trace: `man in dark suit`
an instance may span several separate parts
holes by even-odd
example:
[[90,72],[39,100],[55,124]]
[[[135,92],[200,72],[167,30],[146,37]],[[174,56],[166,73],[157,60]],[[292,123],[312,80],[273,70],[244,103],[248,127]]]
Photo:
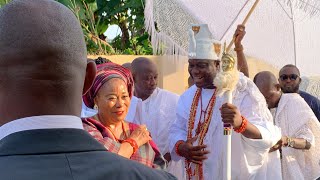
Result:
[[15,179],[33,180],[42,179],[64,180],[69,179],[99,180],[112,179],[176,179],[171,175],[162,171],[151,169],[140,164],[108,152],[83,129],[80,118],[81,102],[82,93],[89,89],[95,76],[95,64],[91,62],[87,64],[86,48],[80,24],[70,10],[55,1],[45,0],[18,0],[12,2],[0,9],[0,114],[0,180]]
[[299,86],[301,82],[300,73],[299,69],[294,65],[290,64],[288,64],[281,68],[279,72],[279,83],[281,87],[282,92],[285,93],[297,93],[305,100],[312,110],[320,122],[320,100],[316,97],[306,92],[299,90]]

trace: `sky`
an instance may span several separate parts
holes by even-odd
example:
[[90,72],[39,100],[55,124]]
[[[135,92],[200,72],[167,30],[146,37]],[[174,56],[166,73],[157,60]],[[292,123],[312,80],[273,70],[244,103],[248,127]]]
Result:
[[110,26],[109,26],[107,30],[104,34],[106,37],[107,35],[108,40],[110,40],[114,39],[117,35],[121,34],[121,31],[118,25],[112,25]]

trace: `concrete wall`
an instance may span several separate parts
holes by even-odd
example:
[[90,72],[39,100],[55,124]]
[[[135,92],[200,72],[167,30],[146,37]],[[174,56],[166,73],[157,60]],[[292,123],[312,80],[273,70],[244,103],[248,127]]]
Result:
[[[188,87],[188,76],[189,78],[188,69],[188,61],[187,57],[181,56],[143,56],[149,58],[157,64],[158,69],[159,73],[158,84],[159,87],[174,92],[178,94],[182,94]],[[247,59],[249,67],[250,78],[252,79],[256,73],[267,70],[273,72],[278,77],[278,70],[271,65],[255,59],[248,57]],[[132,62],[132,60],[136,58],[142,56],[125,55],[114,55],[110,56],[100,56],[111,60],[111,61],[116,63],[121,64],[128,62]],[[89,58],[96,58],[99,56],[89,56]]]

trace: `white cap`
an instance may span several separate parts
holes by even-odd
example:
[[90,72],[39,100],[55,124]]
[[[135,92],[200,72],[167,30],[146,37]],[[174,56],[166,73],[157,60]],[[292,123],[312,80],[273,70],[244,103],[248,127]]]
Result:
[[210,31],[207,24],[192,24],[189,30],[189,53],[188,55],[189,59],[201,59],[216,60],[220,60],[220,59],[222,52],[221,48],[221,44],[220,42],[213,39]]

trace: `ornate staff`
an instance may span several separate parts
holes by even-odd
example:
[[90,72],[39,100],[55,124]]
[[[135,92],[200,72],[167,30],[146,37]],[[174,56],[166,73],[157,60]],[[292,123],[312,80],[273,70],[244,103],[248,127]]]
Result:
[[[224,43],[224,52],[221,59],[222,65],[222,72],[219,72],[216,77],[214,81],[214,83],[218,90],[220,95],[224,94],[225,98],[225,102],[228,103],[232,104],[232,93],[239,79],[239,74],[236,67],[236,60],[229,54],[228,53],[235,40],[235,36],[229,44],[227,48],[226,47],[226,43]],[[224,168],[225,174],[224,179],[229,180],[231,180],[231,136],[232,128],[231,124],[224,123],[223,132],[225,140],[225,146],[226,152],[224,162]],[[254,11],[260,0],[256,0],[255,2],[246,16],[242,24],[243,25],[245,25],[252,13]]]
[[[224,95],[225,101],[225,103],[229,103],[232,104],[232,93],[235,88],[237,83],[239,79],[239,74],[236,67],[236,61],[231,55],[226,52],[226,43],[224,43],[224,52],[221,59],[221,65],[222,71],[217,74],[215,79],[214,82],[215,86],[217,87],[218,95]],[[225,123],[224,124],[223,130],[225,146],[226,153],[224,157],[224,166],[225,176],[224,176],[226,180],[231,180],[231,138],[232,128],[231,124]]]

